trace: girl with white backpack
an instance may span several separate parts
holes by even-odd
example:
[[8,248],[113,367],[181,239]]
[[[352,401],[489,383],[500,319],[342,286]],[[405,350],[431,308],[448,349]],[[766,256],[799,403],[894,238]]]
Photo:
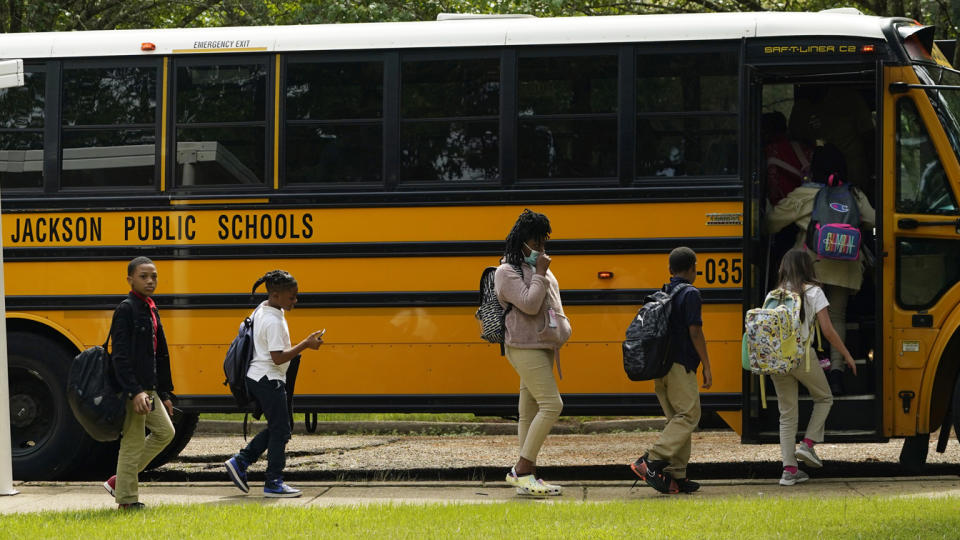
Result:
[[[776,391],[780,416],[779,436],[784,469],[779,484],[787,487],[808,480],[809,476],[798,468],[798,460],[813,468],[822,467],[822,462],[814,450],[814,445],[823,441],[825,424],[833,399],[824,371],[815,362],[812,368],[804,361],[786,373],[770,375]],[[815,277],[814,265],[810,256],[801,249],[792,249],[784,256],[779,269],[779,287],[796,293],[801,296],[801,343],[810,344],[809,334],[815,331],[815,325],[819,323],[821,333],[833,347],[841,353],[848,367],[856,374],[856,367],[853,359],[831,322],[827,308],[829,304]],[[798,382],[806,387],[813,400],[813,410],[802,441],[795,448],[798,423]],[[805,356],[809,351],[801,351]]]

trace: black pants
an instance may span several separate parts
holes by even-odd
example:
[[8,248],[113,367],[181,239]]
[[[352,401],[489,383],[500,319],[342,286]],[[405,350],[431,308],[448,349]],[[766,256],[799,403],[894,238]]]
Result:
[[267,428],[258,433],[237,456],[247,465],[254,463],[266,450],[268,454],[268,461],[265,476],[266,483],[270,483],[281,479],[286,460],[285,453],[285,447],[291,436],[291,431],[285,386],[283,381],[277,380],[271,380],[264,376],[258,381],[247,378],[248,389],[259,404],[267,420]]

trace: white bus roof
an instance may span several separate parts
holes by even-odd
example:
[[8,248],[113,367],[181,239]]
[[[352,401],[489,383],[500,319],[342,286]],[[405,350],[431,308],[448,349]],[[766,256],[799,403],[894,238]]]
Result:
[[[815,13],[730,13],[544,18],[484,18],[415,22],[306,25],[275,27],[239,27],[58,32],[11,34],[0,35],[0,58],[84,58],[110,56],[139,56],[220,52],[266,52],[364,50],[402,48],[468,47],[686,41],[697,40],[735,40],[739,38],[805,36],[884,39],[883,30],[890,19],[863,15],[850,9]],[[155,51],[141,51],[142,43],[153,43]]]

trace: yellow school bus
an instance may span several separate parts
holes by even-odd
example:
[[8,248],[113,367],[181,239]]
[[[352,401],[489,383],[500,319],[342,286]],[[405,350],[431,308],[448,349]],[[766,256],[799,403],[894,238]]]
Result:
[[502,256],[504,237],[524,207],[546,213],[554,229],[548,249],[574,331],[561,359],[565,414],[635,415],[660,413],[651,382],[630,382],[622,371],[621,340],[640,302],[668,280],[667,253],[681,244],[697,251],[704,324],[715,382],[702,396],[702,405],[754,444],[776,440],[776,407],[761,408],[756,379],[743,374],[739,361],[743,311],[757,303],[770,283],[771,250],[763,224],[766,192],[759,117],[766,112],[790,109],[797,96],[811,86],[850,88],[864,99],[872,122],[869,195],[879,212],[868,284],[851,302],[848,341],[862,367],[830,414],[828,440],[852,442],[910,436],[905,455],[918,462],[916,444],[946,421],[957,377],[955,329],[960,325],[955,194],[958,180],[955,72],[936,56],[931,29],[910,21],[836,12],[555,18],[446,18],[430,22],[0,35],[2,55],[25,60],[26,86],[0,91],[0,158],[14,465],[16,478],[66,477],[116,450],[90,441],[72,418],[62,393],[69,360],[79,351],[106,340],[111,311],[127,291],[125,263],[139,254],[155,260],[161,277],[156,298],[169,342],[179,415],[177,440],[157,463],[176,455],[189,439],[199,413],[236,410],[223,382],[222,359],[241,321],[262,298],[250,297],[251,284],[267,270],[285,268],[300,281],[300,302],[288,319],[293,339],[326,327],[325,346],[303,356],[294,407],[301,412],[469,412],[501,416],[515,413],[518,379],[495,345],[482,342],[474,316],[480,272]]

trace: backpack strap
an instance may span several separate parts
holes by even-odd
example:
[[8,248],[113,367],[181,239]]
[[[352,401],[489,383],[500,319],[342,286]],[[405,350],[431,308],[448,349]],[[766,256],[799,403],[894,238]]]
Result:
[[[103,345],[103,349],[106,351],[108,350],[108,346],[112,336],[113,324],[113,318],[111,318],[111,324],[108,333],[107,337]],[[132,306],[132,302],[129,297],[126,297],[120,304],[127,304]],[[135,334],[131,333],[131,341]],[[119,308],[119,305],[115,309]]]
[[792,165],[778,158],[772,157],[767,159],[768,165],[774,165],[783,169],[797,176],[802,178],[803,176],[802,172]]
[[802,168],[808,167],[810,163],[802,149],[797,141],[791,141],[791,146],[796,156],[801,164]]
[[[505,337],[505,321],[507,313],[509,313],[514,306],[508,302],[503,314],[504,322],[504,339]],[[522,267],[518,265],[511,265],[514,270],[518,273],[523,281],[523,276]],[[500,355],[505,357],[505,343],[501,341],[500,346]]]

